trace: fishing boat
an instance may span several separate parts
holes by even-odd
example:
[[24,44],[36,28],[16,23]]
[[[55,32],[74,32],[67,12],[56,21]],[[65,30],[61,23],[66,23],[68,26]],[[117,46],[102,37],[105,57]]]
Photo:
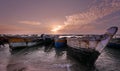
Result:
[[61,49],[60,48],[66,47],[67,43],[66,45],[67,42],[65,37],[61,37],[63,38],[56,38],[55,41],[55,48]]
[[3,45],[8,43],[8,38],[4,36],[1,36],[0,34],[0,47],[5,46]]
[[21,48],[34,46],[42,43],[43,42],[42,38],[30,37],[9,37],[9,47],[12,49]]
[[67,56],[77,60],[78,61],[82,64],[88,66],[93,66],[98,57],[101,53],[102,51],[106,46],[111,39],[116,33],[118,29],[117,27],[110,27],[105,34],[99,35],[86,35],[82,37],[77,37],[67,38],[67,43],[68,47],[67,52]]
[[43,43],[45,46],[49,46],[54,44],[54,36],[52,35],[42,34],[41,37],[43,39]]
[[112,40],[108,43],[107,47],[114,48],[120,48],[120,35],[115,35],[115,37],[111,39]]

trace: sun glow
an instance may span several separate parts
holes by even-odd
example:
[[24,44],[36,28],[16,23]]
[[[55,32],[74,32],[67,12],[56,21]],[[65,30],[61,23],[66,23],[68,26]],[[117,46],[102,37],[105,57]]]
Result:
[[62,27],[63,26],[58,26],[56,27],[51,30],[52,32],[56,32],[60,30]]

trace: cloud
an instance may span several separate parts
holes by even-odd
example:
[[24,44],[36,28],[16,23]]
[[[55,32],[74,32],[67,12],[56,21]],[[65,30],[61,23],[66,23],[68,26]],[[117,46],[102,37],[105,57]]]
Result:
[[28,28],[21,27],[16,25],[11,25],[7,24],[3,23],[5,24],[0,24],[1,28],[0,26],[0,34],[11,34],[15,33],[13,34],[19,34],[22,30],[22,32],[26,32],[24,31]]
[[[100,19],[104,18],[104,17],[109,15],[120,10],[120,0],[93,0],[95,1],[91,3],[93,3],[92,6],[88,7],[90,8],[88,9],[87,10],[80,13],[75,14],[68,16],[66,16],[66,21],[64,21],[64,25],[62,26],[65,28],[61,29],[62,32],[67,31],[68,33],[69,30],[73,30],[74,32],[74,30],[78,32],[77,30],[81,30],[84,31],[85,29],[83,28],[88,27],[89,29],[88,30],[93,29],[91,30],[96,30],[93,28],[97,27],[92,24],[92,23],[96,24],[95,21]],[[102,25],[106,24],[104,23],[102,24],[100,25]],[[85,30],[87,31],[87,29]]]
[[[21,26],[21,25],[14,25],[14,24],[5,24],[4,22],[3,24],[0,24],[0,34],[41,34],[41,33],[49,33],[48,31],[50,30],[47,27],[46,28],[40,28],[39,26],[37,27],[30,28],[30,26],[25,25],[25,26]],[[32,26],[31,27],[32,27]]]
[[30,25],[40,25],[42,23],[35,21],[19,21],[19,23]]

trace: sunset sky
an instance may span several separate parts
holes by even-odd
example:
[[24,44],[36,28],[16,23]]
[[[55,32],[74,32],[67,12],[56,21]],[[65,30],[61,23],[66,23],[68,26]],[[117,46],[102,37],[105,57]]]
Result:
[[[69,34],[69,33],[76,34],[94,34],[98,33],[99,34],[104,33],[106,29],[112,26],[118,26],[120,29],[120,0],[0,0],[0,34],[40,34],[44,33],[53,34],[62,34],[60,33]],[[120,31],[118,31],[118,34],[120,34]]]

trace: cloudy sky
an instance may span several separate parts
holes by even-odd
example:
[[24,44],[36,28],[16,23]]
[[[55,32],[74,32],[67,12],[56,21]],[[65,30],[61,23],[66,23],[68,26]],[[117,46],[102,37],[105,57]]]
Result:
[[[120,0],[0,0],[0,34],[39,34],[43,33],[54,34],[64,33],[69,34],[69,33],[78,34],[90,34],[90,33],[94,34],[98,33],[99,34],[104,33],[106,29],[112,26],[118,26],[120,29]],[[120,34],[120,31],[118,31],[118,34]]]

